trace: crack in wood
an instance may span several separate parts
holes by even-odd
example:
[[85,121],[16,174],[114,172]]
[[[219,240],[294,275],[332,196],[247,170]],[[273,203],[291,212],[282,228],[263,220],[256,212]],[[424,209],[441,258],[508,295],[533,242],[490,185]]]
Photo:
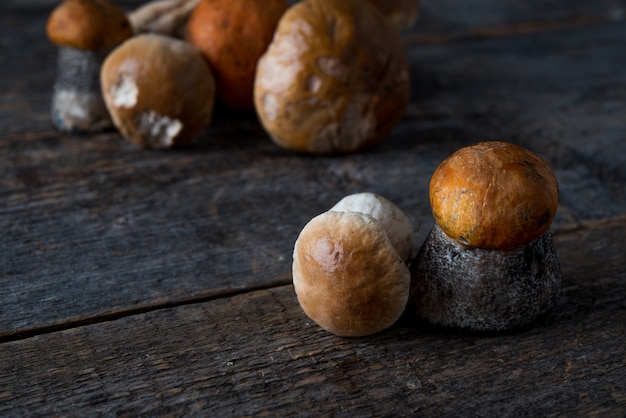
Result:
[[113,312],[100,314],[95,316],[72,320],[60,323],[20,330],[16,332],[0,333],[0,345],[6,343],[23,340],[42,335],[65,331],[76,328],[113,321],[132,316],[162,310],[175,308],[189,305],[200,304],[221,299],[225,299],[244,294],[288,285],[292,283],[291,276],[287,279],[280,279],[257,286],[250,286],[240,289],[231,289],[224,291],[215,290],[209,295],[169,301],[167,302],[138,306]]

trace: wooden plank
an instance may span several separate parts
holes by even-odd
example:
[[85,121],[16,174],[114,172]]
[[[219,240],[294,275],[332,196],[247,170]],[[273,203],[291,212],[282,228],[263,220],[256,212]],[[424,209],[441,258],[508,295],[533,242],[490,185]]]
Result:
[[[556,231],[578,227],[583,220],[617,216],[624,213],[624,141],[620,140],[623,129],[623,91],[611,87],[624,84],[622,41],[626,26],[622,23],[467,42],[409,46],[414,82],[413,99],[407,115],[389,139],[372,151],[336,158],[296,156],[280,150],[271,143],[259,125],[253,112],[239,113],[218,110],[214,123],[195,148],[163,153],[136,150],[114,133],[84,137],[58,134],[50,129],[47,114],[55,51],[42,36],[44,7],[31,13],[1,14],[4,28],[19,28],[17,40],[2,53],[0,135],[0,215],[2,263],[0,267],[0,338],[14,338],[20,333],[39,333],[46,329],[128,314],[162,306],[182,304],[243,290],[289,283],[292,245],[303,224],[350,192],[369,191],[379,193],[394,201],[416,222],[425,224],[415,241],[424,235],[432,221],[427,199],[428,179],[438,163],[456,148],[478,140],[506,138],[530,147],[550,160],[561,182],[562,204],[555,225]],[[528,17],[543,15],[541,11],[529,11]]]
[[[54,77],[56,49],[45,38],[44,29],[46,20],[50,12],[59,2],[55,0],[12,0],[0,3],[0,35],[4,40],[6,48],[0,49],[0,61],[4,64],[0,70],[0,119],[11,123],[0,123],[0,134],[7,132],[33,132],[50,131],[49,113],[50,93]],[[448,40],[481,37],[500,37],[521,32],[550,30],[564,26],[575,26],[623,20],[626,8],[623,4],[610,0],[597,0],[593,2],[564,0],[547,2],[540,0],[520,2],[512,0],[498,2],[491,0],[481,0],[460,4],[454,1],[442,1],[422,2],[420,19],[407,38],[422,42],[439,42]],[[116,2],[127,10],[132,10],[146,1],[126,0]]]
[[471,334],[412,324],[407,319],[379,335],[353,339],[334,337],[310,322],[301,311],[290,285],[187,306],[157,311],[0,345],[0,415],[105,415],[314,416],[418,416],[512,416],[585,415],[622,416],[626,411],[626,260],[620,243],[626,233],[626,219],[590,223],[578,231],[556,235],[556,243],[563,269],[564,295],[553,313],[528,329],[496,335]]
[[[490,0],[475,0],[461,4],[451,1],[422,1],[417,28],[417,32],[435,34],[452,34],[471,33],[476,30],[480,31],[485,28],[515,27],[521,24],[535,25],[548,22],[579,22],[583,24],[600,21],[618,21],[624,18],[626,7],[622,2],[609,0],[598,0],[593,2],[557,0],[548,2],[537,0],[528,0],[522,3],[514,0],[505,0],[497,2]],[[16,14],[38,12],[47,13],[60,2],[56,0],[7,0],[0,6],[4,12]],[[131,10],[149,1],[147,0],[119,0],[115,2],[126,10]],[[286,0],[291,5],[299,0]]]
[[608,22],[622,22],[626,12],[626,6],[621,2],[604,1],[588,2],[572,2],[529,0],[522,2],[511,0],[496,2],[489,0],[475,0],[470,2],[426,1],[421,2],[421,13],[415,27],[407,37],[414,41],[425,42],[447,42],[453,40],[465,40],[509,36],[524,33],[541,32]]
[[626,91],[620,87],[626,85],[626,73],[615,66],[618,62],[626,62],[626,52],[622,50],[611,52],[613,40],[626,37],[626,24],[621,23],[564,30],[548,33],[531,33],[504,39],[485,39],[480,41],[451,43],[442,48],[437,45],[413,45],[408,48],[413,70],[414,90],[407,118],[414,120],[414,124],[405,125],[412,135],[421,138],[437,138],[438,129],[446,127],[456,139],[471,136],[471,141],[505,138],[534,150],[547,159],[556,169],[561,187],[561,209],[557,225],[575,228],[580,219],[594,219],[621,215],[626,204],[623,188],[626,177],[626,144],[623,140],[623,116],[626,111]]

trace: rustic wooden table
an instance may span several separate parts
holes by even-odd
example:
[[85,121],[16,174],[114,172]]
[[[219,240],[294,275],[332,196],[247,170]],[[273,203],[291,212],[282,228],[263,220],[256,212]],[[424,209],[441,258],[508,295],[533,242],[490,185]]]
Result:
[[[192,148],[156,153],[135,148],[115,133],[84,136],[61,134],[53,129],[48,116],[57,50],[44,38],[45,19],[56,2],[51,0],[1,1],[0,7],[0,416],[170,415],[233,416],[553,416],[625,416],[626,410],[626,267],[624,249],[626,230],[626,2],[617,0],[495,1],[424,0],[419,24],[404,35],[411,64],[412,100],[403,120],[383,143],[366,152],[336,158],[295,155],[274,146],[252,113],[217,108],[213,124]],[[320,330],[299,309],[291,283],[291,250],[302,225],[347,194],[362,191],[378,192],[400,206],[421,228],[415,239],[420,242],[433,225],[427,198],[428,181],[437,164],[460,146],[490,139],[503,139],[523,145],[544,157],[555,169],[561,188],[560,206],[553,228],[563,274],[563,296],[554,311],[528,329],[496,335],[479,335],[425,326],[404,319],[386,332],[367,338],[341,339]],[[139,3],[122,2],[128,10]]]

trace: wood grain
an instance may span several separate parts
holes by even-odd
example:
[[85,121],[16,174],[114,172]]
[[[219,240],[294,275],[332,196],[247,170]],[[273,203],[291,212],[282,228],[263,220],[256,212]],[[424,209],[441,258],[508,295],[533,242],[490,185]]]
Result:
[[623,337],[626,320],[626,265],[623,252],[614,243],[626,234],[626,219],[595,223],[575,232],[557,235],[556,242],[563,268],[564,294],[558,306],[550,315],[528,328],[504,334],[471,334],[430,327],[405,319],[386,332],[366,338],[338,338],[322,330],[304,316],[289,285],[207,302],[157,311],[0,345],[0,415],[17,411],[22,415],[103,415],[302,416],[502,416],[592,415],[619,416],[626,412],[626,341]]
[[[55,53],[42,31],[50,2],[37,2],[32,8],[26,3],[4,3],[3,28],[19,29],[10,47],[2,50],[0,128],[0,253],[4,259],[0,267],[0,337],[4,340],[169,306],[214,298],[218,295],[289,283],[292,245],[304,223],[349,193],[368,191],[382,194],[406,211],[414,222],[423,225],[415,237],[418,244],[432,224],[427,197],[428,180],[438,163],[460,146],[487,139],[506,139],[526,146],[544,156],[555,168],[561,187],[561,205],[554,227],[556,231],[578,228],[582,221],[623,215],[626,143],[622,141],[624,105],[624,82],[622,40],[626,34],[624,22],[504,36],[474,41],[408,45],[413,81],[412,101],[405,117],[385,143],[367,152],[338,158],[295,156],[272,145],[253,112],[239,113],[219,108],[212,125],[193,148],[172,152],[150,152],[134,148],[113,132],[90,136],[60,135],[49,126],[48,111]],[[512,4],[480,9],[466,19],[470,26],[511,23],[507,16],[516,16],[515,21],[547,19],[550,13],[538,4],[520,16]],[[616,9],[614,3],[597,3],[604,14]],[[441,16],[457,20],[460,16],[441,12]],[[476,14],[490,17],[470,23]],[[588,6],[581,3],[579,12],[584,14]],[[440,21],[439,31],[450,30]]]
[[[423,1],[418,26],[403,35],[411,65],[412,99],[403,120],[383,143],[368,152],[335,158],[294,155],[273,145],[252,112],[232,112],[218,105],[213,124],[191,148],[169,152],[150,152],[135,148],[113,131],[91,136],[63,135],[53,130],[48,116],[57,53],[44,34],[45,19],[57,0],[0,1],[0,289],[0,415],[5,416],[422,416],[624,416],[626,412],[626,272],[623,243],[626,227],[626,140],[625,4],[620,1],[527,0]],[[292,245],[305,222],[349,193],[368,191],[381,194],[400,206],[420,228],[414,236],[418,245],[433,225],[426,191],[433,170],[448,155],[465,144],[500,138],[526,146],[545,158],[554,167],[561,189],[560,207],[553,228],[563,271],[563,297],[555,310],[530,328],[504,334],[470,334],[432,327],[404,318],[389,331],[368,338],[344,339],[327,334],[306,318],[294,298],[290,272]],[[119,1],[128,11],[144,1]]]

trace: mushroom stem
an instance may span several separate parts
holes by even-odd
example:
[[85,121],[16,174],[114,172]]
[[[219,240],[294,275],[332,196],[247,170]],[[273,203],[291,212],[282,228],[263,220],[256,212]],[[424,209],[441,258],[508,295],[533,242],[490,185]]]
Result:
[[94,132],[104,130],[113,126],[100,91],[99,73],[101,64],[106,55],[105,51],[91,51],[68,47],[59,47],[57,62],[57,73],[54,87],[51,110],[52,123],[60,130],[70,132]]
[[520,327],[531,323],[546,313],[556,305],[561,292],[561,280],[560,267],[551,234],[547,232],[527,245],[506,251],[464,247],[446,235],[436,223],[411,266],[412,284],[412,310],[417,316],[433,324],[463,328],[479,331],[498,331]]

